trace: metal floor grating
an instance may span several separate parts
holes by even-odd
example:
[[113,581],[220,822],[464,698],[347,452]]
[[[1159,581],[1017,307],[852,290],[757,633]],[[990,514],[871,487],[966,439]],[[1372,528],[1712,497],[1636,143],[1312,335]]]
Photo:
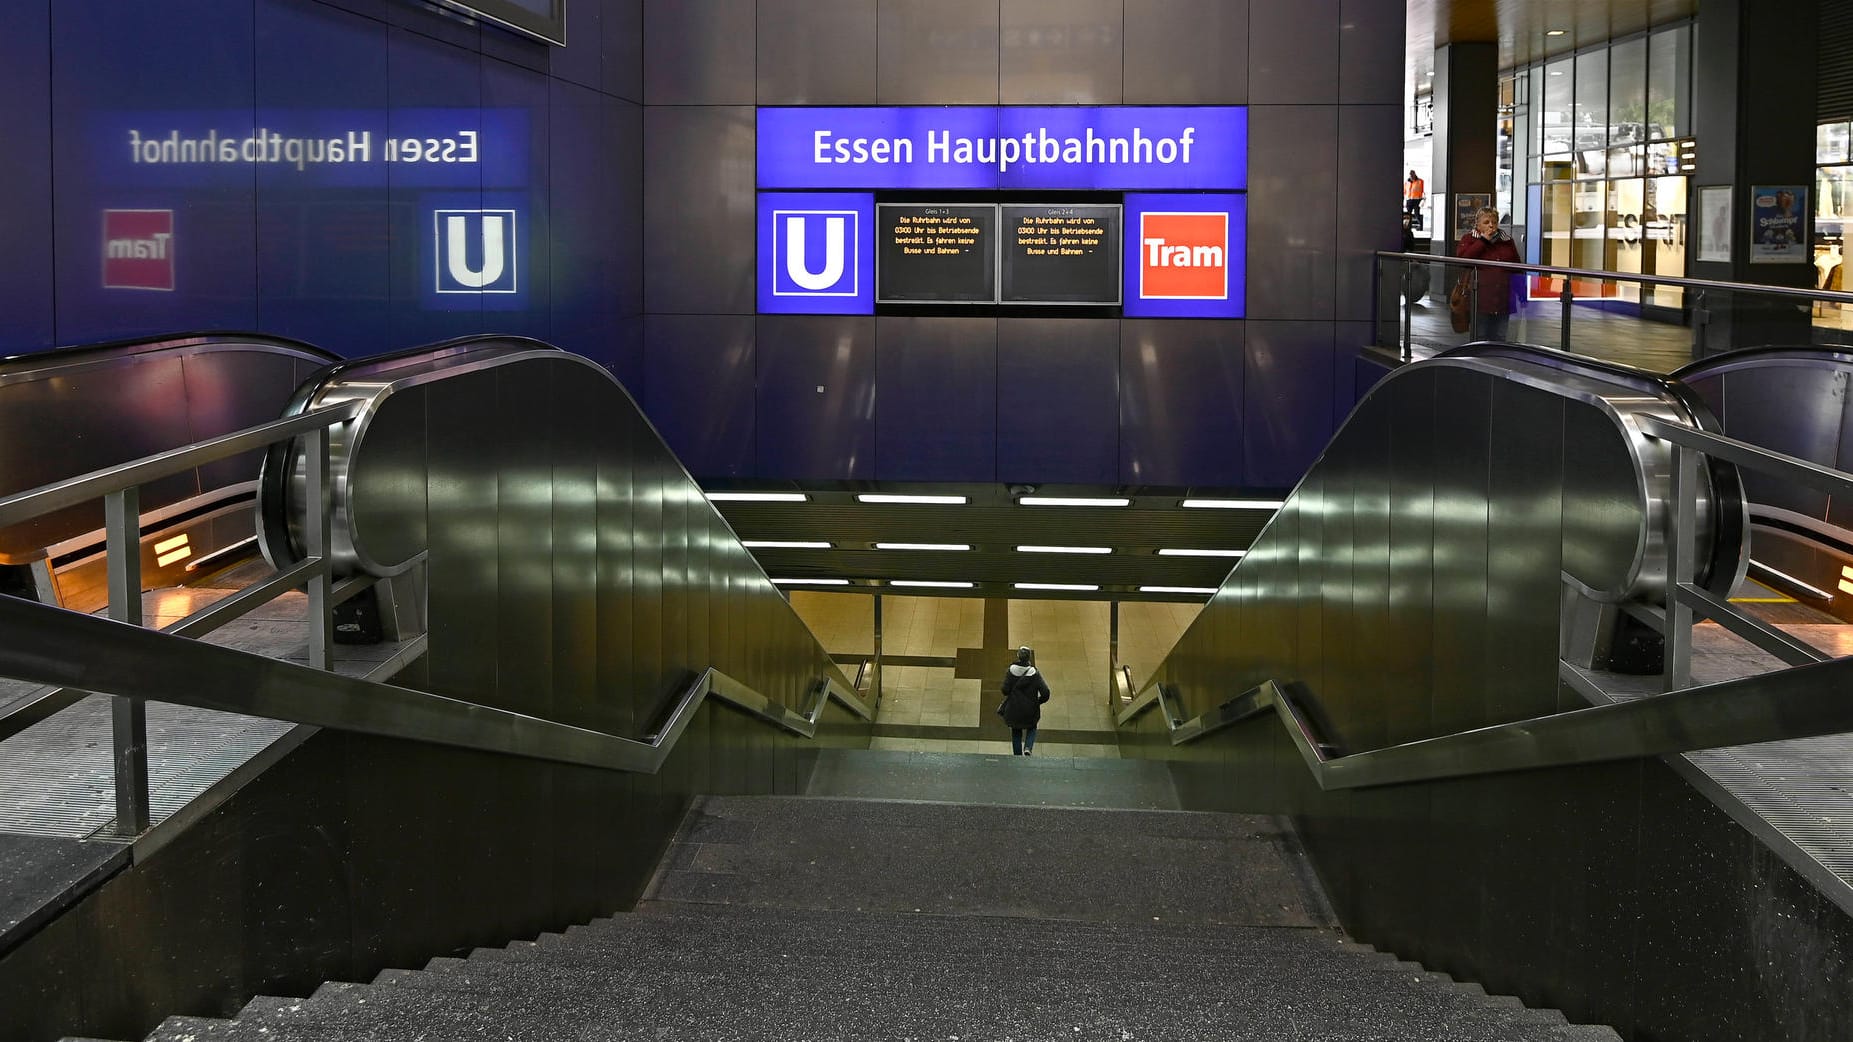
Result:
[[[84,839],[113,824],[115,814],[111,732],[111,698],[92,695],[0,744],[0,833]],[[149,779],[151,820],[158,824],[296,726],[290,723],[151,702],[147,706]]]

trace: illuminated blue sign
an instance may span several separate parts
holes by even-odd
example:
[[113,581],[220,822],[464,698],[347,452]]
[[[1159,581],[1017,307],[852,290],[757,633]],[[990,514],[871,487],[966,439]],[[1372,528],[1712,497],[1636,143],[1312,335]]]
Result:
[[1123,315],[1130,317],[1242,318],[1245,314],[1246,194],[1159,194],[1127,193],[1123,207]]
[[757,126],[757,175],[760,188],[1045,190],[1246,190],[1247,114],[1245,107],[1003,107],[760,108]]
[[761,193],[758,198],[758,311],[762,313],[870,314],[874,304],[874,197],[867,193]]

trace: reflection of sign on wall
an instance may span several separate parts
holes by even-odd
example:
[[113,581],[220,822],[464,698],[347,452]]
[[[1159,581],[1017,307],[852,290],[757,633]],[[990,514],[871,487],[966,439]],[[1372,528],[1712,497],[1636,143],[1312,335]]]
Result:
[[860,240],[859,214],[853,210],[775,210],[772,215],[775,259],[773,293],[778,296],[836,296],[853,297],[859,292],[861,257],[854,247]]
[[867,193],[759,193],[758,201],[757,305],[761,313],[806,314],[868,314],[874,311],[874,196]]
[[435,288],[438,293],[518,293],[518,256],[516,246],[516,212],[511,209],[483,210],[441,209],[434,212],[437,267]]
[[1139,229],[1140,256],[1139,297],[1149,300],[1223,300],[1228,298],[1228,214],[1150,211],[1141,215]]
[[103,211],[103,287],[171,291],[175,289],[174,258],[174,210],[112,209]]
[[1798,185],[1756,186],[1752,189],[1752,226],[1750,263],[1799,263],[1808,261],[1807,210],[1807,187]]

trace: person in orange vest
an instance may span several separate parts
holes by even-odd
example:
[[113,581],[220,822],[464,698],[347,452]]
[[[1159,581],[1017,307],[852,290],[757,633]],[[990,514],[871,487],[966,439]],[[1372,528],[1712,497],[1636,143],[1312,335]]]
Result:
[[1405,210],[1411,215],[1413,226],[1418,229],[1423,227],[1423,220],[1421,212],[1422,203],[1425,195],[1425,181],[1412,169],[1409,173],[1405,187]]

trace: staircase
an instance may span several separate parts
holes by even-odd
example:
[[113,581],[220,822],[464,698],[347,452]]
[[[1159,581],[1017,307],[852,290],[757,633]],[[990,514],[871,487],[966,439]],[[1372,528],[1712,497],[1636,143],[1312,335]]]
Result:
[[[435,958],[422,970],[385,970],[370,984],[329,983],[307,999],[259,997],[229,1021],[173,1016],[148,1037],[159,1042],[332,1040],[534,1042],[648,1039],[781,1040],[1168,1040],[1513,1042],[1618,1039],[1609,1028],[1576,1025],[1344,939],[1287,832],[1275,818],[1152,810],[1151,764],[857,752],[824,764],[808,797],[707,797],[697,801],[644,900],[635,911],[459,958]],[[872,770],[909,799],[843,799],[815,793]],[[963,793],[973,772],[996,781],[989,803],[934,802],[938,776]],[[1065,785],[1084,806],[1023,805],[1018,788],[1042,803]],[[1115,789],[1134,792],[1145,810],[1098,806]]]

